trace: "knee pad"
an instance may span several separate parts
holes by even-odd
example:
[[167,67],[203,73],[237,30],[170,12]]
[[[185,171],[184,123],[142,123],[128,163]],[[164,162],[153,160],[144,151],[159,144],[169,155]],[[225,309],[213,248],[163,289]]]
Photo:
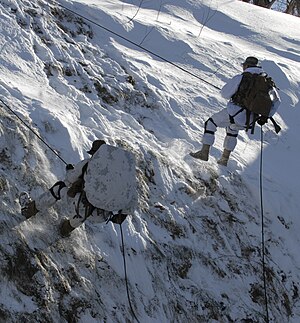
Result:
[[217,128],[217,126],[213,120],[214,119],[210,118],[204,123],[204,133],[206,133],[214,135],[215,132]]

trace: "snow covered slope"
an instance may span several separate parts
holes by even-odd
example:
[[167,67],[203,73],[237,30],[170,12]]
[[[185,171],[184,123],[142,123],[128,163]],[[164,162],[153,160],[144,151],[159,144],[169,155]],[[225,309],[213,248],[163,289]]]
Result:
[[[62,218],[70,216],[63,202],[47,212],[25,222],[20,213],[18,194],[25,189],[34,197],[64,177],[65,163],[75,163],[87,156],[86,152],[95,138],[103,138],[110,144],[124,147],[136,155],[139,207],[123,224],[129,291],[133,311],[139,322],[263,322],[268,318],[274,322],[300,322],[299,287],[299,196],[298,159],[300,51],[299,18],[255,7],[238,1],[178,0],[167,1],[107,0],[50,1],[38,0],[1,0],[0,5],[0,166],[1,223],[0,250],[1,257],[0,322],[135,322],[127,297],[122,255],[120,227],[112,224],[99,224],[88,221],[68,238],[50,243]],[[241,132],[238,145],[227,168],[219,167],[215,161],[221,154],[224,131],[218,131],[209,163],[193,160],[187,153],[200,147],[203,122],[226,104],[217,90],[231,77],[241,71],[240,64],[249,54],[259,57],[265,70],[272,76],[280,89],[283,104],[276,118],[283,130],[277,136],[269,124],[263,127],[263,191],[266,289],[267,305],[263,280],[262,255],[262,216],[260,208],[259,176],[260,156],[260,129],[252,136]],[[39,139],[26,125],[39,134]],[[42,142],[41,137],[55,152]]]

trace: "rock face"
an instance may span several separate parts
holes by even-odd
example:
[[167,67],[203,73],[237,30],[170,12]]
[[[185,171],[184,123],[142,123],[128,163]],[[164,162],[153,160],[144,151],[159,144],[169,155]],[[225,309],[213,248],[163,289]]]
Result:
[[[260,205],[256,187],[257,172],[255,167],[249,176],[235,160],[236,169],[219,170],[213,155],[210,163],[201,163],[187,157],[192,143],[198,142],[199,123],[205,119],[200,113],[194,118],[198,110],[214,109],[222,105],[219,98],[207,98],[208,87],[198,88],[196,83],[169,69],[159,61],[156,66],[143,52],[134,65],[127,56],[136,49],[117,42],[82,18],[44,0],[20,1],[2,0],[0,4],[0,73],[0,160],[0,323],[26,322],[73,323],[97,322],[115,323],[134,322],[135,317],[142,323],[184,322],[262,322],[266,319],[265,274],[269,315],[276,322],[299,322],[299,257],[292,240],[295,234],[292,216],[281,211],[285,205],[274,199],[275,207],[268,206],[264,223],[265,243],[265,269],[263,273],[261,237],[262,229]],[[28,190],[33,198],[48,188],[58,179],[63,179],[65,166],[41,139],[42,139],[69,163],[81,159],[92,141],[99,137],[107,139],[113,146],[123,147],[135,157],[137,207],[120,227],[113,224],[96,224],[89,220],[65,239],[58,238],[58,227],[70,206],[66,200],[58,203],[46,213],[39,213],[24,224],[17,198],[21,191]],[[161,25],[152,35],[174,47],[174,62],[177,58],[177,46],[191,47],[190,43],[172,38],[178,31],[177,26],[172,33],[166,32],[176,24],[167,22],[175,11],[174,18],[181,20],[201,13],[199,6],[188,1],[174,0],[155,21]],[[134,24],[144,32],[141,23],[126,20],[127,24],[115,13],[132,8],[128,3],[112,1],[119,8],[110,13],[88,4],[65,2],[76,11],[101,20],[123,31],[132,28]],[[202,66],[216,51],[214,46],[205,45],[204,55],[198,48]],[[271,178],[267,178],[267,196],[271,196],[282,187]],[[229,43],[225,40],[217,45],[227,49]],[[157,70],[151,74],[147,72],[150,67]],[[167,81],[163,82],[160,77],[163,72]],[[201,62],[192,60],[197,68]],[[223,19],[235,20],[224,15]],[[14,109],[15,116],[7,107]]]

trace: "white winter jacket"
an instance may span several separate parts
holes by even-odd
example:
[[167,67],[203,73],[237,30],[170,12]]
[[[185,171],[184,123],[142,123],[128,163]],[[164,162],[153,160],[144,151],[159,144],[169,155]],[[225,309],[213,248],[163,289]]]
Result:
[[64,181],[65,183],[68,187],[72,184],[79,179],[82,174],[83,170],[83,168],[90,159],[91,158],[87,158],[77,163],[74,167],[75,168],[66,171],[66,176]]
[[[244,110],[238,114],[238,111],[242,108],[234,104],[230,101],[231,98],[236,92],[242,79],[243,74],[238,74],[228,81],[223,87],[221,92],[222,97],[229,100],[227,107],[227,111],[230,116],[236,115],[234,118],[235,125],[241,128],[244,128],[246,123],[246,111]],[[270,93],[271,100],[272,98],[273,104],[269,116],[273,116],[276,112],[281,102],[279,95],[275,87]],[[261,67],[249,67],[243,72],[249,72],[253,74],[259,74],[264,72]]]

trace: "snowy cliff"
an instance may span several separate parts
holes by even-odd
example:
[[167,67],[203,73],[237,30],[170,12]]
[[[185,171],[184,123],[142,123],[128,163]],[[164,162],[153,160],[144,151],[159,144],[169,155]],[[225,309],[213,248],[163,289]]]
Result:
[[[299,203],[298,152],[300,60],[299,18],[259,8],[237,1],[191,1],[183,0],[161,1],[107,0],[50,1],[38,0],[0,0],[0,194],[1,198],[0,221],[0,253],[1,257],[0,322],[149,322],[265,322],[300,322],[299,285],[300,281],[299,230]],[[57,229],[62,219],[69,216],[63,203],[27,221],[21,216],[18,195],[25,190],[34,198],[64,176],[66,163],[75,163],[86,157],[92,141],[101,137],[112,145],[122,146],[136,154],[139,207],[122,225],[127,273],[125,277],[123,264],[121,231],[118,225],[87,222],[68,238],[57,240]],[[280,89],[282,105],[275,117],[283,130],[277,136],[269,123],[263,127],[263,167],[260,173],[261,134],[258,126],[253,136],[241,132],[238,145],[227,168],[219,167],[216,160],[221,154],[224,131],[219,130],[209,163],[190,158],[188,152],[200,148],[203,122],[226,104],[217,90],[227,79],[240,72],[240,62],[249,55],[257,55]],[[265,244],[265,269],[262,265],[262,232]],[[260,174],[263,180],[262,201],[259,190]]]

